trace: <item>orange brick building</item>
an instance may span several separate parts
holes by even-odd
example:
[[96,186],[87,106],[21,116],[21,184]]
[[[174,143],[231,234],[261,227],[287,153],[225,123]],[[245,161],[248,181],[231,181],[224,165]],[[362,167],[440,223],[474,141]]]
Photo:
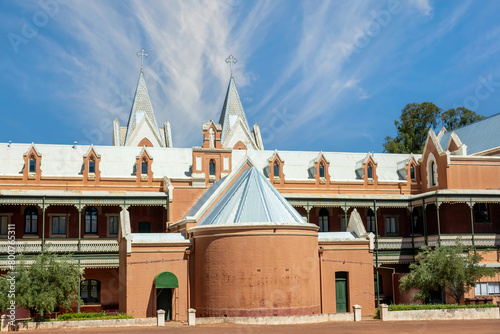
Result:
[[[407,302],[408,297],[398,292],[398,278],[408,270],[420,245],[453,244],[458,235],[467,246],[486,250],[484,262],[490,266],[499,266],[500,200],[500,114],[450,132],[443,129],[437,134],[430,129],[423,155],[405,154],[279,151],[265,150],[257,123],[250,129],[233,78],[229,82],[219,122],[209,121],[202,125],[201,146],[191,148],[174,148],[169,123],[158,126],[142,69],[128,123],[124,128],[115,119],[112,146],[22,144],[0,143],[0,267],[7,268],[7,224],[16,225],[17,250],[33,255],[45,249],[60,253],[71,252],[85,271],[85,281],[81,282],[82,311],[119,310],[137,317],[155,317],[157,309],[166,309],[168,319],[185,321],[189,307],[196,309],[198,316],[237,316],[290,315],[347,312],[356,304],[362,305],[364,314],[372,314],[377,301]],[[480,283],[467,297],[500,295],[500,275]]]

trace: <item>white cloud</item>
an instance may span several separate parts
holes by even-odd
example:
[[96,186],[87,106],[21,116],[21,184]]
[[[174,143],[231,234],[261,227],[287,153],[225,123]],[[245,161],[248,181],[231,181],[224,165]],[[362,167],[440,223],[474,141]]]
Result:
[[410,0],[410,3],[419,10],[422,15],[426,16],[430,16],[432,13],[433,9],[430,3],[430,0]]

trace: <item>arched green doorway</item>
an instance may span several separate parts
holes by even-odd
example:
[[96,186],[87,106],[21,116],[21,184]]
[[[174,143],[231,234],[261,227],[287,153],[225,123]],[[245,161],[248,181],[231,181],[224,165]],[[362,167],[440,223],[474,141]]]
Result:
[[165,311],[165,320],[169,322],[172,318],[172,307],[173,293],[175,288],[178,288],[178,279],[173,273],[169,272],[163,272],[156,275],[155,279],[156,295],[156,308],[157,310],[161,309]]

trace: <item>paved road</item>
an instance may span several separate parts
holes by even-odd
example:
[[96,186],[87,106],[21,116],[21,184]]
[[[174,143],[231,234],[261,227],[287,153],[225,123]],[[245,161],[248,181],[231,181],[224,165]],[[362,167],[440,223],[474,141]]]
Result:
[[233,334],[252,334],[256,333],[297,334],[301,333],[314,334],[338,333],[339,334],[386,334],[390,333],[407,334],[414,334],[418,333],[427,334],[433,333],[448,334],[456,334],[460,333],[473,334],[500,334],[500,320],[461,320],[457,321],[385,322],[372,320],[355,323],[353,322],[335,322],[305,325],[263,326],[219,325],[189,327],[185,325],[172,323],[163,328],[155,327],[131,327],[92,329],[45,331],[37,331],[37,333],[55,333],[59,334],[68,333],[74,334],[81,333],[103,333],[107,334],[136,333],[182,333]]

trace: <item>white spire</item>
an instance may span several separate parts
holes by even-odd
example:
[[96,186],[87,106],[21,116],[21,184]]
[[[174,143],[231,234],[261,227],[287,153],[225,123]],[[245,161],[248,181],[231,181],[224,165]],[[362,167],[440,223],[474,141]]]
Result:
[[141,70],[128,123],[124,146],[136,146],[145,138],[149,140],[153,146],[165,147],[165,143],[162,139],[156,120],[151,101],[147,88],[144,76],[143,67],[143,57],[148,55],[143,49],[136,54],[141,57]]

